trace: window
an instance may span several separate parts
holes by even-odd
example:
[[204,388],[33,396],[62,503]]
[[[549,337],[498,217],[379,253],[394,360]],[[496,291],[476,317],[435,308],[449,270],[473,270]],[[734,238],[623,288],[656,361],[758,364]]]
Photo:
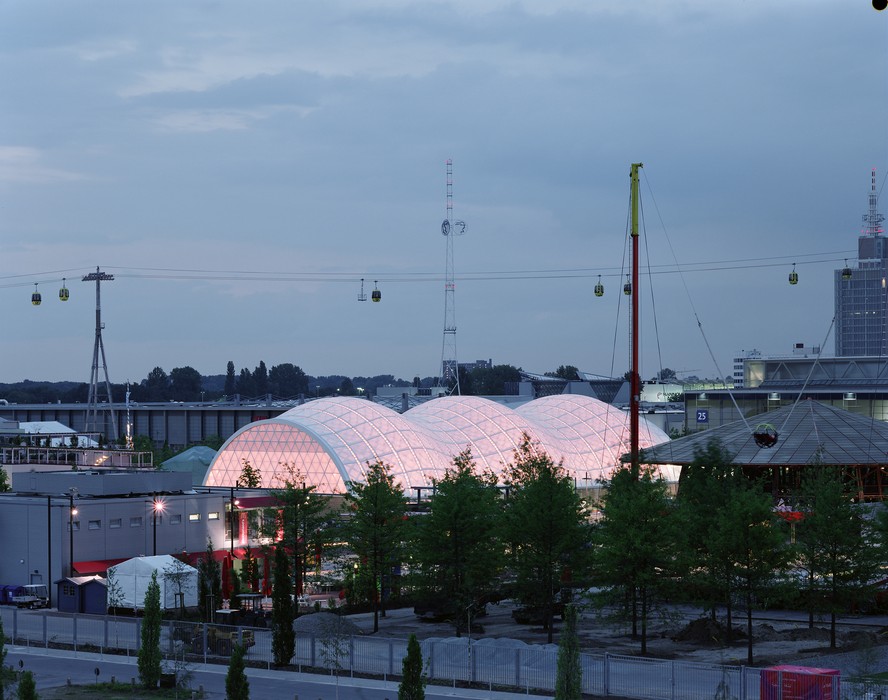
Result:
[[75,586],[72,584],[63,584],[62,589],[63,587],[63,595],[71,597],[75,596]]
[[209,512],[208,515],[208,520],[219,520],[219,512]]
[[88,529],[91,530],[97,530],[101,529],[101,520],[90,520],[88,523]]
[[190,522],[198,522],[202,519],[200,513],[191,513],[193,514],[189,514],[188,518]]
[[141,515],[136,517],[131,517],[130,520],[130,527],[142,527],[142,519]]
[[80,521],[76,520],[72,522],[69,522],[68,529],[69,531],[73,530],[74,531],[79,531],[80,529]]
[[109,519],[109,529],[117,529],[121,528],[122,524],[121,518],[114,519]]
[[172,525],[176,525],[181,524],[182,520],[182,515],[180,514],[171,514],[170,517],[170,524]]

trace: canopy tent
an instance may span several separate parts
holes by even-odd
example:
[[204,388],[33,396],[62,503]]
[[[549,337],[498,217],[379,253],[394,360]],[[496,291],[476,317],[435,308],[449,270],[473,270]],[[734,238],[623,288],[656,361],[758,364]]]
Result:
[[207,471],[216,454],[215,450],[206,446],[194,446],[161,463],[161,469],[168,471],[192,473],[192,485],[199,485],[203,484]]
[[[137,609],[145,608],[145,595],[153,573],[157,572],[157,582],[160,588],[161,609],[198,606],[198,570],[169,555],[158,555],[133,558],[108,568],[108,606]],[[181,601],[177,600],[181,593]]]

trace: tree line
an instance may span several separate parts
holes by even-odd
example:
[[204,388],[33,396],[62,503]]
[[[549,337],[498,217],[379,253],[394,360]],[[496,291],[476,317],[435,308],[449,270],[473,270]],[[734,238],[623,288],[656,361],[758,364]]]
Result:
[[785,495],[786,507],[778,510],[762,479],[733,464],[719,443],[712,443],[685,469],[677,495],[651,468],[621,466],[603,486],[605,493],[595,517],[564,468],[524,434],[501,478],[479,469],[469,448],[458,454],[416,514],[386,463],[369,463],[362,481],[350,484],[342,512],[332,512],[329,498],[318,494],[292,466],[278,495],[281,505],[271,520],[280,551],[286,551],[288,593],[301,593],[306,576],[334,542],[346,545],[356,562],[346,570],[347,600],[371,606],[375,632],[391,598],[408,590],[415,604],[451,621],[457,636],[468,629],[487,603],[505,597],[514,599],[553,636],[555,617],[582,591],[582,602],[603,617],[628,621],[643,653],[647,652],[648,624],[670,602],[698,604],[703,615],[725,617],[728,642],[737,622],[745,622],[749,664],[753,662],[752,611],[776,604],[807,610],[811,627],[816,613],[830,616],[830,646],[836,646],[836,615],[874,599],[874,584],[887,562],[888,522],[886,510],[852,502],[839,468],[813,464],[803,470],[796,491]]

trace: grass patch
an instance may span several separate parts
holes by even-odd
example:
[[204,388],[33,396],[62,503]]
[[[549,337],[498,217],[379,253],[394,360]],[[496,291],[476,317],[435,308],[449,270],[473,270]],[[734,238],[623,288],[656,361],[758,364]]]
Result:
[[42,700],[56,700],[64,698],[96,698],[104,700],[145,700],[161,698],[175,698],[190,697],[190,691],[181,689],[176,690],[172,688],[146,689],[139,685],[118,682],[112,683],[108,682],[94,684],[63,686],[41,690],[39,694]]

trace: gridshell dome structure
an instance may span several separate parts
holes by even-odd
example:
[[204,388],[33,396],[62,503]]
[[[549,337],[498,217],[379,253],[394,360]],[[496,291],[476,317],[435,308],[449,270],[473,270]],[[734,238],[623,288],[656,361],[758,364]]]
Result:
[[[592,486],[598,478],[607,478],[629,448],[628,414],[608,404],[582,395],[559,395],[536,399],[514,409],[484,398],[451,396],[433,399],[402,414],[368,400],[346,397],[318,399],[294,408],[273,419],[254,422],[232,435],[217,453],[203,483],[207,486],[234,486],[246,460],[262,473],[262,487],[281,487],[289,466],[322,494],[344,493],[349,482],[363,482],[368,463],[379,461],[391,466],[394,477],[405,490],[433,485],[452,465],[453,457],[469,446],[477,466],[500,474],[525,433],[555,460],[563,460],[564,467],[580,486]],[[670,440],[666,433],[641,418],[640,446],[644,449]],[[678,469],[661,465],[660,471],[668,481],[677,481]]]

